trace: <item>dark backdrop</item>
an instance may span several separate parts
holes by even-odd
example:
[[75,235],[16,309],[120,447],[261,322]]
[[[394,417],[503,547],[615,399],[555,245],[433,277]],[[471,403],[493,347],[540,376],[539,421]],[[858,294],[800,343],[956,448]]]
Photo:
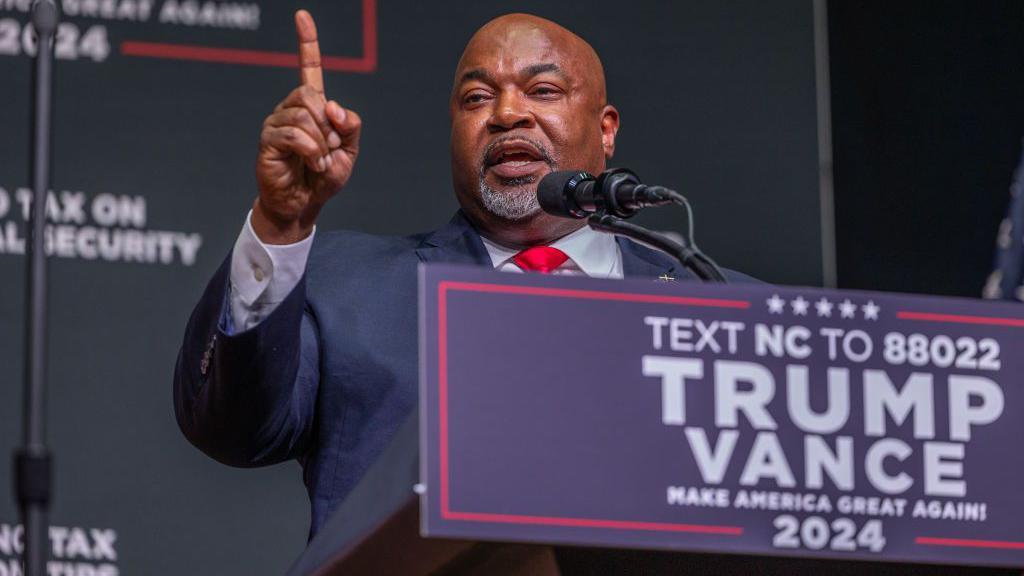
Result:
[[1018,0],[908,0],[893,2],[844,0],[829,3],[839,286],[978,297],[991,267],[997,228],[1007,209],[1008,190],[1024,136],[1024,4]]
[[[51,260],[50,437],[56,453],[56,498],[52,523],[75,530],[57,533],[63,563],[116,566],[123,574],[280,573],[304,547],[309,508],[295,462],[261,470],[235,470],[213,462],[186,443],[174,422],[169,381],[185,321],[206,280],[228,252],[254,196],[253,161],[262,118],[298,83],[294,68],[188,60],[181,57],[275,62],[274,52],[293,51],[292,2],[227,3],[154,0],[147,16],[122,1],[123,13],[69,15],[56,78],[54,190],[85,200],[87,208],[123,196],[133,207],[145,202],[145,217],[116,224],[61,211],[65,234],[120,234],[125,243],[145,242],[161,231],[202,243],[193,259],[175,250],[164,263],[159,245],[104,259],[55,241],[62,255]],[[620,109],[623,123],[615,165],[632,167],[645,179],[684,190],[697,209],[699,242],[720,263],[778,283],[816,284],[821,281],[811,0],[710,2],[445,2],[327,0],[301,3],[317,16],[324,53],[341,58],[340,68],[368,68],[363,21],[366,7],[375,7],[377,61],[369,72],[327,72],[327,94],[360,112],[365,122],[361,159],[350,185],[324,212],[322,226],[405,234],[440,226],[455,209],[449,178],[447,97],[456,60],[470,34],[492,16],[515,10],[537,13],[567,24],[593,43],[606,62],[610,98]],[[0,352],[0,564],[13,562],[3,543],[17,521],[10,495],[8,454],[18,441],[24,264],[9,233],[25,235],[15,191],[28,183],[30,67],[21,36],[27,1],[0,2]],[[67,549],[71,532],[96,544],[90,529],[115,531],[117,559]],[[647,221],[661,229],[679,229],[683,213],[670,211]],[[213,13],[211,26],[196,9],[207,5],[226,10],[236,4],[246,11]],[[210,52],[210,48],[256,50],[260,53]],[[155,51],[173,59],[135,56]]]

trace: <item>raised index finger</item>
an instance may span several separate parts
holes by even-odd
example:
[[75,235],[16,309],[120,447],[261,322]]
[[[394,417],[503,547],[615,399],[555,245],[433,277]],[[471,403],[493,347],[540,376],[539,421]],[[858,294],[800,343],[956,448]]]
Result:
[[315,23],[310,13],[305,10],[298,10],[295,15],[295,23],[299,46],[300,77],[302,85],[309,85],[321,94],[324,92],[323,77],[321,66],[321,59]]

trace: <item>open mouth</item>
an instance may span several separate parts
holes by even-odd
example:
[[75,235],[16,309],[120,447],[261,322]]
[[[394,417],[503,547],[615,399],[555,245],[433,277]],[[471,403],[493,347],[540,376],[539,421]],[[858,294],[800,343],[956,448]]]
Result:
[[536,145],[524,140],[509,140],[491,146],[485,160],[486,168],[499,178],[504,179],[520,178],[536,174],[547,166],[546,156]]

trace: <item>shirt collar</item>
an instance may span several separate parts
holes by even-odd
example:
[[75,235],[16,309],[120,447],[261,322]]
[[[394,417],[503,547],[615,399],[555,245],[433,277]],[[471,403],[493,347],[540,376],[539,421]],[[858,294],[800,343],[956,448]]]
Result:
[[[618,252],[618,248],[613,235],[596,232],[587,226],[583,227],[553,242],[550,246],[559,249],[570,258],[562,268],[573,265],[588,276],[608,277],[614,269]],[[507,264],[520,250],[497,244],[487,238],[481,237],[495,270]]]

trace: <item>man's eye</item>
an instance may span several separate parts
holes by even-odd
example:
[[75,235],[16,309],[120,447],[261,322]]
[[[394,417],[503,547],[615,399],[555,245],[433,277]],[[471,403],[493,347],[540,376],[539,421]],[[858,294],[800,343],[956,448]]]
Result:
[[552,96],[556,95],[560,93],[560,91],[553,87],[545,86],[541,86],[536,88],[532,91],[532,94],[538,96]]
[[469,93],[464,99],[465,104],[472,104],[481,102],[487,98],[487,94],[477,92],[475,93]]

